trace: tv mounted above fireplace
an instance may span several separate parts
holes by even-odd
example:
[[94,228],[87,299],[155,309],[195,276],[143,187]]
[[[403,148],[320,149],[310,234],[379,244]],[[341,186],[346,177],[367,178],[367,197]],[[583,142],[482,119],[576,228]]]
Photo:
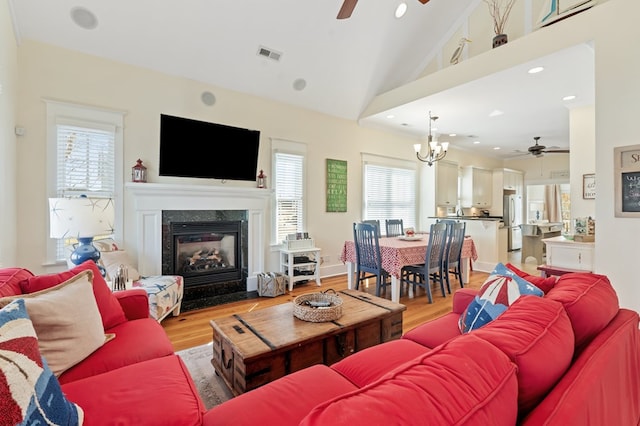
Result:
[[256,181],[260,131],[240,128],[226,125],[161,114],[160,127],[160,151],[159,176],[203,178],[229,180]]

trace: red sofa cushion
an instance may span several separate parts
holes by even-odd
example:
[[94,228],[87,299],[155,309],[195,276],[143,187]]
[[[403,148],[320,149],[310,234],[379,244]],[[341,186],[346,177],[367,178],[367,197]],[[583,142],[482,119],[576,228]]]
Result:
[[592,273],[568,273],[561,276],[552,290],[547,294],[546,298],[558,301],[564,305],[574,330],[576,351],[580,352],[584,346],[610,322],[620,309],[617,295],[606,276]]
[[545,277],[533,275],[521,270],[508,262],[505,266],[511,270],[517,275],[522,278],[533,284],[540,289],[546,294],[554,287],[558,277],[556,276]]
[[557,302],[535,296],[523,296],[518,299],[498,318],[486,326],[471,333],[493,344],[508,356],[518,367],[518,401],[520,414],[525,414],[533,408],[564,373],[570,365],[573,355],[573,333],[570,321],[562,305]]
[[58,379],[62,384],[109,371],[128,365],[156,358],[174,354],[173,347],[161,325],[151,318],[147,318],[125,322],[106,331],[115,334],[115,338],[106,343],[82,361],[63,373]]
[[640,338],[638,313],[622,308],[614,319],[601,331],[575,360],[570,368],[545,398],[524,420],[522,424],[526,426],[551,425],[637,425],[640,418],[640,395],[639,391],[640,369]]
[[0,271],[0,297],[19,295],[23,293],[20,284],[21,281],[33,276],[33,275],[29,270],[22,268],[2,268]]
[[373,346],[353,354],[338,362],[331,365],[331,368],[340,373],[358,387],[362,387],[378,379],[393,369],[404,363],[428,352],[430,349],[413,341],[404,339],[400,339]]
[[401,339],[408,339],[420,344],[429,348],[433,348],[452,339],[461,335],[459,327],[460,314],[452,312],[444,315],[434,320],[425,322],[404,334]]
[[69,400],[76,403],[85,411],[85,426],[107,425],[167,425],[180,426],[201,425],[205,408],[199,396],[196,388],[185,365],[178,356],[172,355],[142,362],[62,385],[62,389]]
[[102,319],[103,327],[106,330],[126,321],[127,320],[121,306],[118,301],[112,293],[96,265],[93,261],[89,260],[69,270],[60,273],[32,276],[20,282],[22,293],[31,293],[49,288],[64,282],[83,271],[88,269],[93,271],[93,291]]
[[[316,406],[302,421],[301,425],[421,425],[441,425],[466,424],[499,426],[516,424],[517,412],[517,389],[516,366],[496,347],[472,334],[468,334],[448,342],[398,367],[374,383]],[[302,385],[301,392],[307,393]]]
[[275,426],[298,425],[314,406],[329,399],[356,390],[356,386],[341,375],[325,365],[316,365],[290,374],[251,391],[238,396],[220,405],[214,407],[205,414],[204,425],[229,426]]

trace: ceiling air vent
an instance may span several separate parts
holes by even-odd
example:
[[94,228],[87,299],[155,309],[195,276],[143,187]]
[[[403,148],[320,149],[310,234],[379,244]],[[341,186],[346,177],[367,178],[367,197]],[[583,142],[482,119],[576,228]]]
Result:
[[269,58],[276,61],[279,61],[282,54],[281,52],[278,52],[260,45],[257,55]]

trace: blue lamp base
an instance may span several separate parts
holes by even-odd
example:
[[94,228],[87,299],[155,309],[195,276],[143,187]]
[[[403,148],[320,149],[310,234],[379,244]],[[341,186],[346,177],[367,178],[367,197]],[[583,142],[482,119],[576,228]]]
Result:
[[106,275],[106,270],[98,262],[101,256],[100,252],[93,244],[93,237],[88,237],[84,238],[78,238],[78,243],[75,247],[74,251],[71,253],[70,258],[71,262],[76,265],[79,265],[83,263],[88,260],[91,260],[95,262],[103,277]]

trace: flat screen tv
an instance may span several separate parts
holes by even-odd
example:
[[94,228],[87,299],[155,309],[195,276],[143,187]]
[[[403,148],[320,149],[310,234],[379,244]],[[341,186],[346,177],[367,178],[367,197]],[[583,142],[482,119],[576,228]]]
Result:
[[160,150],[159,175],[164,176],[221,179],[226,180],[256,181],[260,131],[252,130],[168,115],[161,114],[160,127]]

